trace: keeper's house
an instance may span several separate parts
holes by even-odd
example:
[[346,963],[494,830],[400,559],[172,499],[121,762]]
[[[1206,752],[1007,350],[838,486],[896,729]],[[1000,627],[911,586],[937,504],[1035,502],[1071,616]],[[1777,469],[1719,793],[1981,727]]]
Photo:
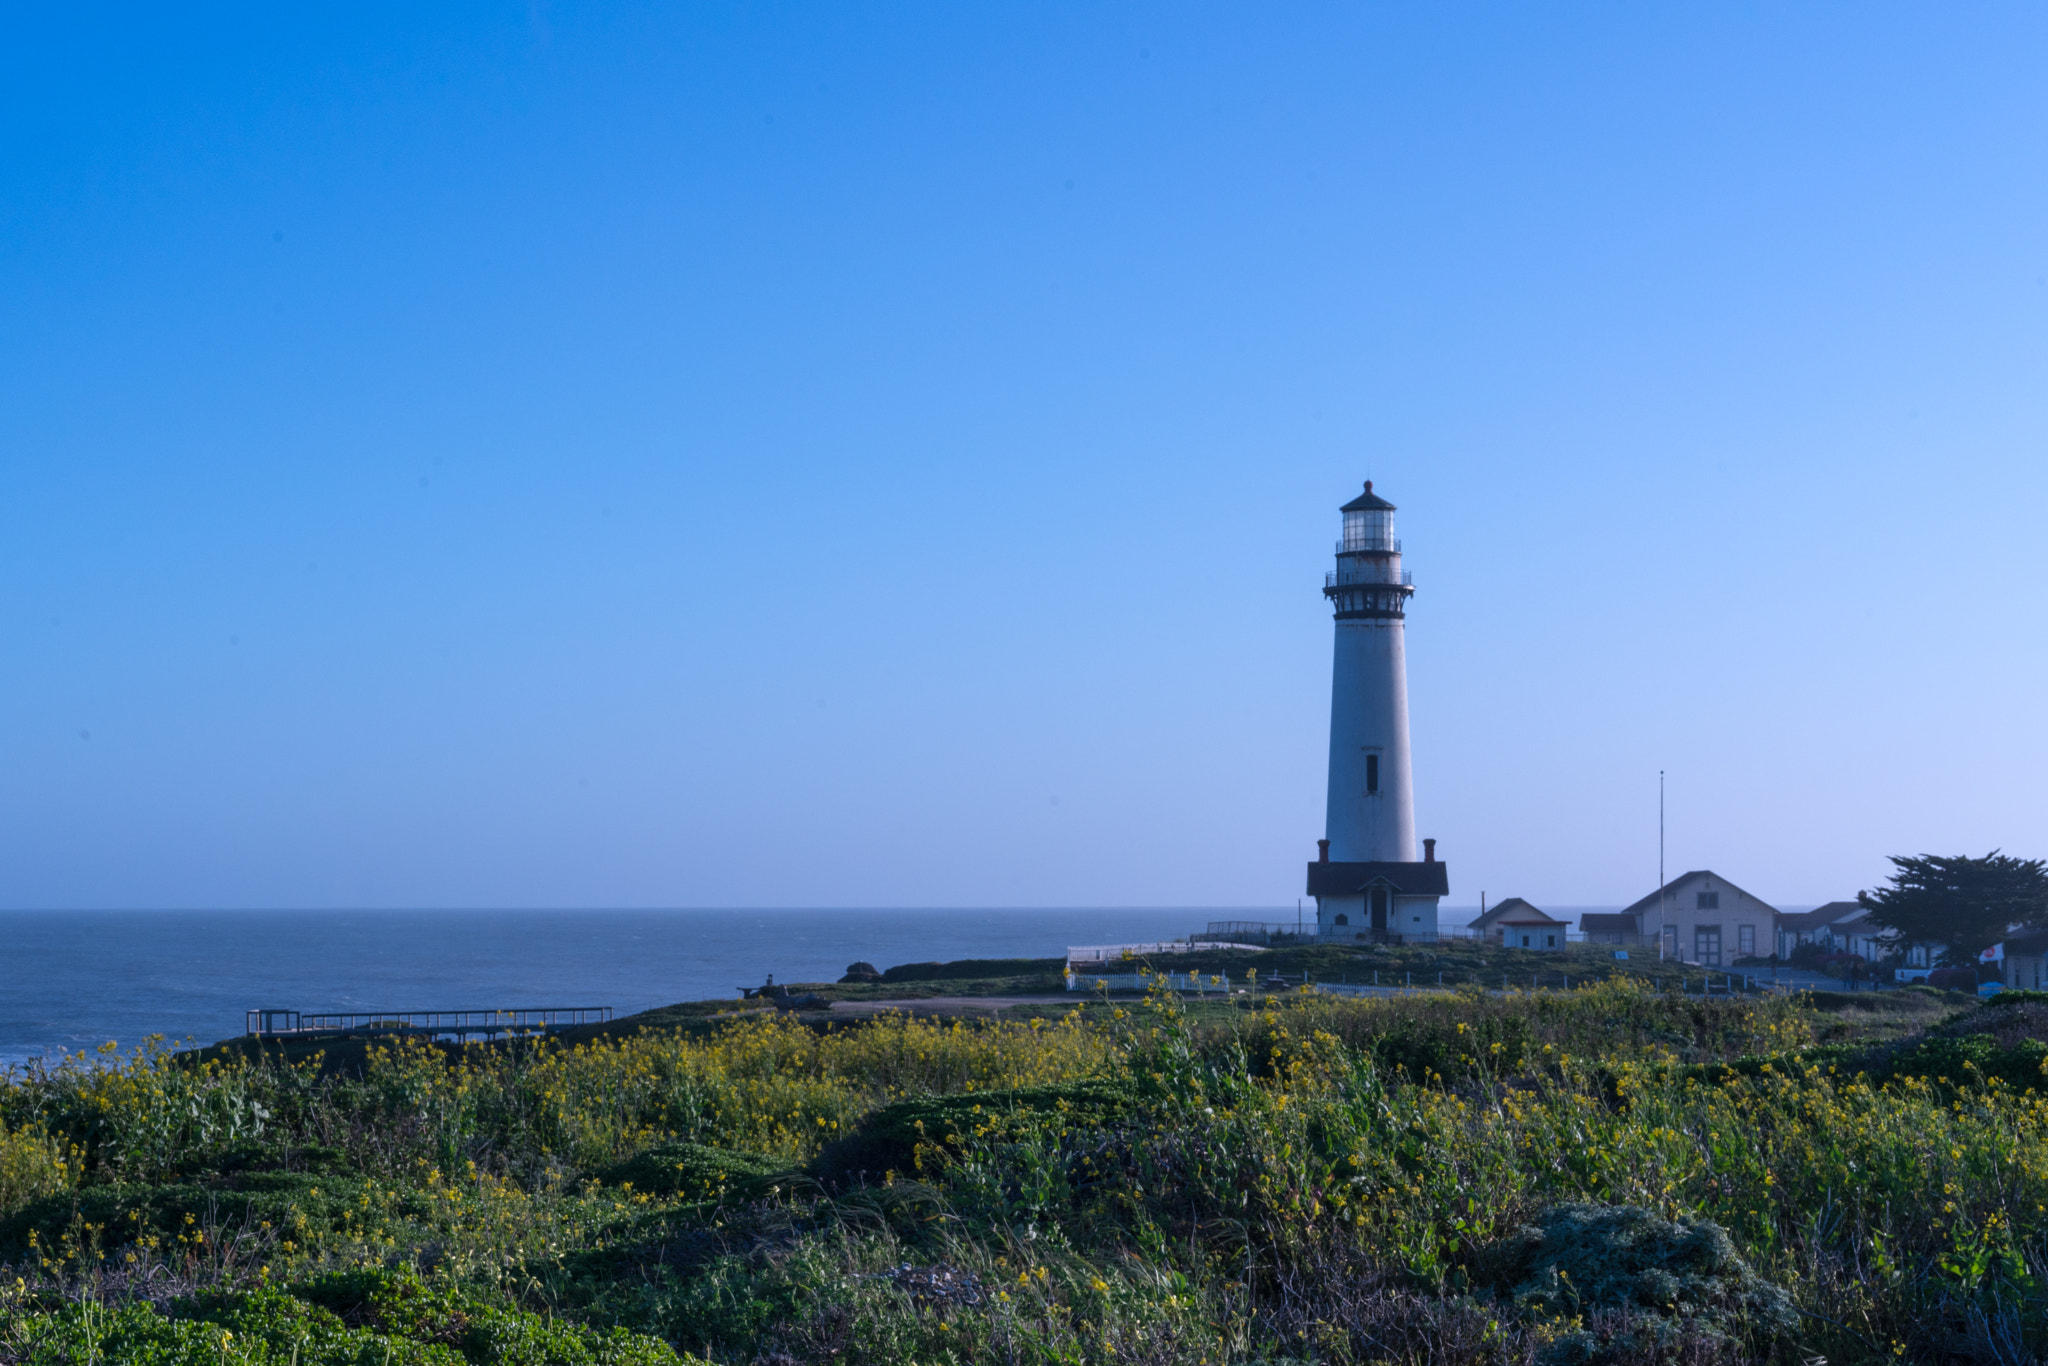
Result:
[[1565,946],[1571,923],[1554,918],[1520,897],[1503,900],[1471,922],[1470,929],[1487,940],[1504,946],[1540,950],[1556,950]]
[[1658,892],[1654,891],[1615,916],[1586,917],[1589,936],[1595,919],[1606,922],[1626,919],[1642,944],[1658,947],[1663,958],[1714,968],[1729,966],[1742,959],[1769,955],[1775,950],[1778,911],[1710,870],[1695,870],[1677,877]]
[[1307,893],[1317,901],[1318,936],[1325,941],[1392,944],[1435,942],[1438,937],[1438,903],[1448,890],[1446,866],[1434,859],[1435,840],[1424,840],[1425,858],[1421,863],[1385,861],[1331,861],[1328,857],[1329,840],[1319,841],[1320,860],[1308,865]]

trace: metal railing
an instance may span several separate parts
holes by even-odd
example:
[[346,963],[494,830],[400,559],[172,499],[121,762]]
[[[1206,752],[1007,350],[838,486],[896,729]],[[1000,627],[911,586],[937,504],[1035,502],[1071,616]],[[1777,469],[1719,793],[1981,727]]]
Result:
[[1423,944],[1483,940],[1494,937],[1483,931],[1475,931],[1463,926],[1455,926],[1434,931],[1405,931],[1382,929],[1377,930],[1367,925],[1345,925],[1320,926],[1319,938],[1326,943],[1342,943],[1357,942],[1387,944]]
[[257,1037],[297,1037],[359,1033],[413,1033],[431,1036],[545,1032],[577,1025],[608,1023],[614,1018],[612,1006],[442,1011],[305,1012],[279,1009],[251,1009],[246,1012],[247,1034]]
[[1205,939],[1097,946],[1068,946],[1066,958],[1069,970],[1108,963],[1117,963],[1146,956],[1235,949],[1259,949],[1259,945]]
[[1329,937],[1312,916],[1300,922],[1211,922],[1200,938],[1209,941],[1226,941],[1240,947],[1278,947],[1308,945],[1327,941]]
[[[1501,928],[1479,929],[1464,925],[1445,926],[1433,932],[1373,931],[1368,925],[1319,925],[1313,917],[1299,921],[1271,922],[1238,921],[1208,922],[1201,938],[1212,940],[1224,939],[1258,943],[1300,940],[1319,940],[1327,942],[1350,942],[1362,938],[1413,944],[1488,940],[1499,942]],[[1576,929],[1556,931],[1545,929],[1541,933],[1559,933],[1564,943],[1625,948],[1657,948],[1656,935],[1589,933]],[[1511,934],[1524,932],[1510,927]]]
[[1367,586],[1376,585],[1396,585],[1413,586],[1413,571],[1403,570],[1396,576],[1381,573],[1332,571],[1325,573],[1325,588],[1355,585]]

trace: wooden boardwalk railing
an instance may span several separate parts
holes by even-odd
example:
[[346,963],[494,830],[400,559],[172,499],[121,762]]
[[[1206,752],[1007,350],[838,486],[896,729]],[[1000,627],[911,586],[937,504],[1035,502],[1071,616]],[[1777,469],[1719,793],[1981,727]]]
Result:
[[576,1025],[607,1023],[613,1019],[612,1006],[439,1011],[304,1012],[281,1009],[251,1009],[246,1012],[247,1034],[259,1038],[298,1038],[363,1034],[406,1034],[463,1039],[473,1035],[496,1037],[506,1034],[545,1033]]

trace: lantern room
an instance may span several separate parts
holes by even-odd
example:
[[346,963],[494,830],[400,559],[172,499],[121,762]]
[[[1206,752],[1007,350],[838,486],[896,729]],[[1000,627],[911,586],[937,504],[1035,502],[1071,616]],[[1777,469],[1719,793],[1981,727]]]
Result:
[[1394,537],[1394,505],[1373,493],[1371,481],[1366,481],[1363,494],[1341,507],[1343,540],[1337,546],[1337,553],[1399,552],[1400,544]]

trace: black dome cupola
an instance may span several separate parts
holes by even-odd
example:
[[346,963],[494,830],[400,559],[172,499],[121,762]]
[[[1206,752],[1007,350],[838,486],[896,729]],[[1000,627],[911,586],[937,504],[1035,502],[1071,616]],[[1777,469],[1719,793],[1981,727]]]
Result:
[[1372,483],[1369,479],[1364,485],[1364,493],[1341,507],[1340,511],[1344,513],[1379,511],[1391,512],[1395,510],[1395,505],[1373,493]]

